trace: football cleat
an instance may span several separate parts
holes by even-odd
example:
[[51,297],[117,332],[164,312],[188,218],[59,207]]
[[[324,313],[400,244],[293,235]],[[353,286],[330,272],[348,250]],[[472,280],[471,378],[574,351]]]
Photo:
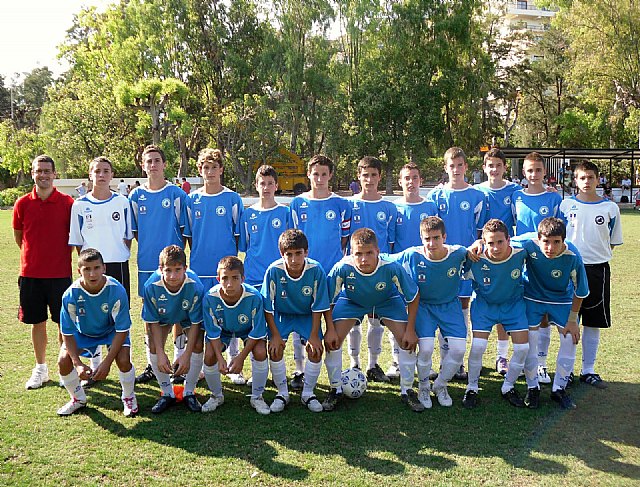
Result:
[[176,404],[176,398],[169,396],[161,396],[157,403],[152,407],[151,412],[154,414],[158,414],[162,413],[168,409]]
[[306,398],[301,398],[301,400],[302,404],[306,405],[309,410],[316,413],[321,412],[324,410],[323,406],[320,402],[315,395],[313,395],[309,397],[305,399]]
[[547,370],[546,366],[540,365],[538,367],[538,382],[542,384],[547,384],[551,383],[551,379],[547,371]]
[[385,374],[380,366],[377,364],[372,368],[370,368],[367,372],[366,376],[369,381],[387,383],[391,381]]
[[562,409],[568,410],[569,409],[576,409],[576,405],[571,398],[566,392],[565,389],[558,389],[557,391],[553,391],[550,396],[553,401],[558,403]]
[[136,396],[134,394],[133,396],[121,399],[124,406],[123,413],[125,417],[132,417],[136,415],[139,411],[137,400]]
[[398,363],[394,362],[389,366],[385,374],[389,379],[395,379],[399,378],[400,374],[400,372]]
[[431,369],[429,373],[429,380],[434,381],[436,380],[439,374],[439,373]]
[[98,383],[93,378],[89,378],[89,379],[81,381],[81,385],[85,390],[93,387]]
[[580,382],[593,386],[599,389],[607,389],[608,386],[605,381],[603,381],[599,375],[594,373],[587,374],[580,374]]
[[468,379],[468,374],[465,369],[464,365],[460,365],[460,367],[457,373],[452,378],[458,381],[467,381]]
[[515,388],[511,388],[510,390],[505,393],[501,393],[502,397],[515,407],[525,407],[525,404],[522,398],[520,397]]
[[141,374],[140,374],[135,378],[135,382],[136,384],[140,384],[147,383],[156,378],[152,368],[150,364],[148,364]]
[[327,396],[322,404],[324,411],[333,411],[341,400],[344,398],[342,392],[338,392],[336,388],[331,388]]
[[524,401],[525,406],[531,409],[539,409],[540,387],[535,387],[533,388],[528,388]]
[[191,412],[201,412],[202,407],[201,405],[194,394],[183,395],[183,401]]
[[292,377],[289,383],[289,386],[292,391],[300,391],[303,389],[304,383],[304,373],[299,372],[295,372]]
[[421,412],[425,410],[425,406],[421,403],[416,392],[412,389],[408,389],[405,394],[401,394],[401,399],[403,403],[407,404],[410,409],[415,412]]
[[33,367],[31,378],[26,382],[25,387],[28,390],[36,389],[41,387],[50,380],[47,367],[43,369],[45,370],[41,370],[37,367]]
[[509,362],[507,358],[501,357],[499,357],[496,361],[496,370],[499,374],[503,376],[507,374]]
[[472,409],[477,406],[479,401],[478,396],[478,392],[474,390],[467,390],[463,397],[462,403],[464,407],[468,409]]
[[234,385],[243,385],[247,384],[247,380],[246,380],[243,375],[241,371],[240,373],[236,374],[229,374],[228,376],[231,381]]
[[80,401],[74,398],[67,403],[65,405],[58,409],[57,414],[61,416],[66,416],[71,415],[78,411],[86,406],[86,401]]
[[224,395],[216,396],[212,394],[208,400],[203,404],[201,408],[201,412],[206,413],[215,411],[216,409],[224,403]]
[[433,387],[433,391],[437,399],[439,404],[444,407],[451,407],[453,403],[452,399],[448,392],[447,386],[446,385],[442,387]]
[[274,413],[282,412],[285,408],[286,406],[289,402],[289,396],[284,396],[280,394],[276,395],[270,407],[270,411]]
[[418,399],[425,409],[429,409],[432,408],[432,402],[430,394],[430,391],[427,389],[420,389],[418,393]]
[[267,415],[271,412],[270,408],[261,396],[257,397],[251,397],[250,402],[251,406],[261,415]]

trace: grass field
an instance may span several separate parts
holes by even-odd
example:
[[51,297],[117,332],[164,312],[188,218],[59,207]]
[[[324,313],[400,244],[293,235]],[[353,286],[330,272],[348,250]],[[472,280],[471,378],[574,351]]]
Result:
[[[437,406],[421,414],[412,413],[400,403],[396,385],[372,385],[362,399],[350,401],[336,413],[312,414],[300,405],[298,394],[292,394],[292,403],[284,413],[262,417],[253,411],[246,396],[249,389],[224,382],[226,403],[211,415],[189,413],[182,405],[156,417],[149,412],[160,392],[155,384],[136,387],[141,414],[132,420],[123,417],[115,363],[109,379],[87,393],[90,407],[76,417],[58,418],[55,410],[68,400],[67,392],[57,386],[57,373],[46,387],[33,391],[23,390],[34,363],[28,329],[16,320],[18,298],[16,282],[20,255],[11,235],[11,211],[0,211],[0,273],[8,277],[0,282],[0,374],[0,485],[292,485],[296,484],[405,485],[429,483],[433,485],[640,485],[640,373],[639,264],[640,212],[627,211],[623,215],[625,245],[616,250],[613,262],[612,306],[615,326],[603,333],[598,369],[611,386],[605,392],[579,383],[570,390],[579,408],[563,413],[548,398],[549,386],[543,386],[542,407],[534,411],[512,408],[499,396],[500,377],[492,370],[495,346],[492,341],[485,358],[480,407],[470,411],[462,409],[463,383],[449,387],[455,405],[448,409]],[[140,371],[144,365],[143,328],[140,319],[140,304],[136,298],[132,308],[134,363]],[[48,358],[50,371],[55,371],[56,341],[50,328]],[[326,371],[322,371],[318,394],[322,400],[327,391]],[[558,340],[553,338],[549,365],[553,371]],[[270,403],[276,392],[271,386],[265,396]],[[202,382],[197,392],[203,400],[207,394]],[[384,352],[382,366],[387,367],[390,354]]]

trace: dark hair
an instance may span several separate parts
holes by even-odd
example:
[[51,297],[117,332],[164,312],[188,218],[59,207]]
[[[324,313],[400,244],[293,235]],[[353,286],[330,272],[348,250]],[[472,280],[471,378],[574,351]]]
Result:
[[272,166],[268,165],[261,165],[256,172],[255,181],[257,184],[259,177],[265,177],[272,176],[277,185],[278,181],[278,175],[276,170]]
[[284,254],[287,250],[300,249],[308,250],[308,240],[304,232],[298,229],[288,229],[280,235],[278,242],[278,247],[281,254]]
[[110,167],[112,172],[113,172],[113,165],[112,163],[107,157],[103,156],[98,156],[91,161],[89,167],[89,171],[91,171],[93,166],[98,163],[103,162],[107,163]]
[[200,170],[202,166],[205,162],[217,163],[221,167],[223,167],[223,159],[222,152],[218,149],[208,148],[204,148],[199,152],[197,162],[197,166]]
[[554,217],[547,217],[540,222],[537,229],[538,233],[538,236],[553,237],[561,237],[564,241],[566,237],[566,228],[565,224],[562,219]]
[[492,158],[496,158],[500,159],[506,166],[506,158],[504,153],[498,148],[493,148],[491,149],[485,153],[483,160],[483,164],[487,162],[487,159]]
[[466,155],[462,149],[458,147],[451,147],[445,152],[444,157],[444,161],[446,165],[447,161],[451,161],[457,158],[463,158],[466,164],[467,160]]
[[439,217],[435,216],[429,216],[420,221],[420,233],[421,237],[430,231],[440,231],[442,235],[446,234],[445,224],[443,220]]
[[409,171],[416,170],[420,173],[420,170],[418,166],[414,163],[408,163],[401,167],[400,173],[405,170]]
[[218,264],[217,269],[217,274],[219,275],[221,271],[225,270],[230,271],[239,271],[244,278],[244,265],[242,261],[238,257],[234,256],[226,256],[221,259]]
[[86,248],[79,253],[78,258],[78,268],[90,262],[96,261],[100,261],[100,263],[104,265],[104,260],[102,255],[97,249],[91,248]]
[[182,265],[186,268],[186,255],[183,249],[176,245],[169,245],[162,250],[159,256],[159,263],[160,267],[171,265]]
[[334,170],[334,164],[332,160],[326,156],[321,154],[317,154],[312,156],[310,160],[308,161],[307,166],[307,172],[310,172],[313,166],[320,165],[328,167],[331,175]]
[[485,233],[491,233],[500,232],[504,233],[505,236],[508,240],[509,236],[509,232],[504,222],[498,219],[494,218],[487,221],[482,230],[483,239]]
[[43,154],[41,155],[36,156],[32,162],[32,167],[33,169],[33,165],[37,162],[47,162],[51,164],[52,170],[54,173],[55,171],[55,164],[54,160],[50,156]]
[[144,149],[142,155],[142,159],[144,159],[145,155],[152,152],[156,152],[159,153],[163,162],[166,162],[166,158],[164,153],[162,149],[159,147],[155,145],[147,145]]
[[370,168],[373,169],[377,169],[379,174],[382,175],[382,161],[374,156],[366,156],[359,160],[357,167],[357,172],[359,176],[361,170]]
[[584,160],[575,166],[574,171],[574,176],[575,178],[575,174],[579,171],[585,172],[589,171],[593,171],[597,179],[599,176],[599,170],[597,165],[592,162],[588,160]]
[[378,247],[378,241],[374,231],[369,228],[360,228],[353,233],[350,240],[352,247],[357,244],[360,245],[367,245],[372,244]]

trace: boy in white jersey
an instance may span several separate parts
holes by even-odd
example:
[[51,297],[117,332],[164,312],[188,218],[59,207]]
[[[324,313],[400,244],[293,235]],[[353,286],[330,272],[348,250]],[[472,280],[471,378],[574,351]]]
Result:
[[[401,399],[413,411],[420,412],[425,409],[412,388],[416,363],[415,349],[418,341],[415,331],[415,322],[419,299],[417,287],[400,265],[389,258],[381,258],[375,233],[370,228],[360,228],[351,235],[351,255],[344,258],[334,266],[328,277],[333,322],[327,321],[325,340],[327,351],[325,362],[330,382],[331,389],[322,405],[325,411],[333,411],[342,397],[340,377],[342,366],[342,344],[351,328],[357,324],[367,315],[378,315],[385,326],[389,328],[400,345],[400,385]],[[408,313],[405,306],[408,302]]]
[[[138,413],[138,406],[134,391],[135,371],[130,360],[130,343],[129,332],[131,325],[128,297],[123,286],[111,277],[105,276],[105,267],[101,254],[95,249],[89,248],[80,252],[78,259],[78,271],[80,276],[63,295],[61,315],[61,330],[63,337],[58,363],[61,380],[71,397],[70,401],[58,410],[58,414],[62,416],[70,415],[86,406],[87,398],[80,381],[89,379],[102,380],[108,376],[111,365],[115,361],[120,371],[120,378],[125,416],[129,417]],[[80,356],[90,357],[103,345],[107,345],[110,349],[103,361],[93,370],[82,362]]]
[[567,225],[567,237],[580,251],[585,266],[589,288],[589,295],[582,303],[580,311],[580,320],[583,327],[582,340],[582,367],[580,381],[603,390],[607,385],[595,371],[595,364],[600,338],[600,329],[611,327],[610,298],[610,262],[614,247],[623,243],[619,208],[614,202],[602,199],[597,193],[598,169],[595,164],[586,161],[576,166],[574,173],[578,194],[574,197],[563,200],[560,206],[560,212]]
[[[316,154],[307,162],[307,176],[310,182],[310,191],[297,196],[291,201],[290,208],[293,227],[302,230],[307,236],[309,244],[309,257],[319,262],[327,274],[335,263],[342,258],[348,242],[351,224],[351,204],[345,199],[332,192],[330,188],[330,181],[333,175],[334,164],[327,156]],[[303,372],[304,364],[304,349],[300,343],[299,337],[294,333],[293,337],[294,345],[294,357],[296,368],[290,385],[292,390],[302,390],[304,382]]]
[[286,366],[283,355],[289,334],[295,331],[306,346],[307,358],[304,375],[304,385],[300,400],[313,412],[323,412],[323,406],[313,393],[320,373],[323,350],[322,341],[321,321],[323,314],[326,321],[330,321],[329,304],[326,274],[318,262],[308,258],[308,241],[303,232],[296,229],[289,229],[280,235],[278,243],[282,258],[272,263],[266,271],[261,291],[265,299],[266,320],[270,331],[268,347],[272,376],[278,392],[270,408],[272,412],[281,412],[289,402],[289,396],[286,377]]

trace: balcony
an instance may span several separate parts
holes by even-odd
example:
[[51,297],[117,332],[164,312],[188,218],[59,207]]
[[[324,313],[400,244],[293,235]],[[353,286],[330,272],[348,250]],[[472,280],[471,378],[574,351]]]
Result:
[[532,1],[520,0],[508,3],[507,14],[508,17],[524,17],[547,18],[551,18],[555,16],[556,12],[545,8],[538,7]]

